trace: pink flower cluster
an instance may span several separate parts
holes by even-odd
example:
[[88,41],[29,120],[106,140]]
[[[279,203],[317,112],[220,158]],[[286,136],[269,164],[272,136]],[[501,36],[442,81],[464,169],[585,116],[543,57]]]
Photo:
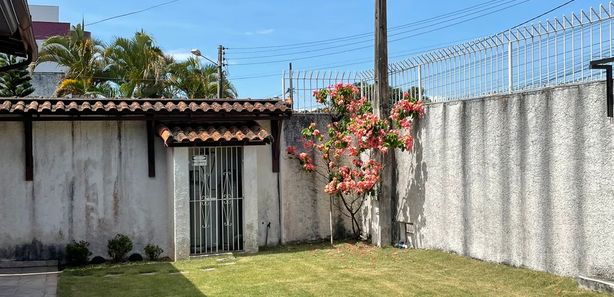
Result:
[[372,190],[380,178],[381,164],[372,160],[370,160],[363,164],[362,161],[358,167],[354,162],[354,167],[348,166],[340,166],[336,172],[336,174],[325,187],[325,192],[331,195],[334,195],[339,193],[348,194],[362,194]]
[[[378,151],[384,153],[396,148],[411,150],[413,145],[413,139],[409,132],[413,120],[424,114],[424,107],[422,101],[412,101],[406,92],[404,99],[398,101],[393,107],[389,118],[381,119],[374,114],[370,105],[366,98],[360,96],[360,91],[356,86],[349,84],[337,84],[327,89],[316,90],[313,94],[317,102],[327,105],[329,111],[335,120],[327,126],[328,132],[324,133],[317,128],[315,123],[311,124],[302,131],[302,144],[304,150],[314,150],[318,156],[324,161],[326,171],[321,174],[328,177],[328,182],[324,188],[325,192],[331,195],[350,194],[360,195],[373,190],[380,178],[382,164],[368,158],[366,152]],[[304,170],[309,171],[317,171],[312,158],[305,152],[299,153],[295,147],[288,147],[288,155],[299,160]]]
[[390,119],[394,121],[404,121],[404,124],[400,124],[402,128],[410,127],[411,120],[415,117],[419,117],[423,116],[425,111],[422,101],[412,101],[407,99],[403,99],[398,101],[393,107],[391,111]]
[[290,146],[287,148],[287,152],[290,156],[298,159],[303,167],[304,170],[311,172],[315,170],[316,169],[314,163],[313,165],[313,160],[306,152],[297,153],[296,147]]

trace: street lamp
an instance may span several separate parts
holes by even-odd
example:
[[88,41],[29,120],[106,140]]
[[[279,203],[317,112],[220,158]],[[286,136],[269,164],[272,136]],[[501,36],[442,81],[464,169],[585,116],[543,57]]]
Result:
[[192,54],[195,56],[203,58],[212,63],[217,65],[218,63],[208,58],[207,57],[202,55],[201,51],[198,49],[192,49],[191,51],[191,55]]
[[218,99],[222,99],[223,87],[223,69],[222,71],[223,63],[222,59],[223,55],[223,47],[219,45],[218,54],[218,61],[217,63],[208,58],[203,55],[199,49],[192,49],[191,52],[194,56],[201,57],[212,63],[217,65],[218,78],[217,89],[217,95]]

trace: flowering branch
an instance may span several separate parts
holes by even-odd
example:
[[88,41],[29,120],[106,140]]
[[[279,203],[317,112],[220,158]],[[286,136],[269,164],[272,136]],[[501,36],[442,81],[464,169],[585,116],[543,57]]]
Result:
[[[359,96],[359,89],[353,85],[338,84],[330,88],[314,91],[314,96],[317,102],[326,105],[332,121],[326,126],[327,130],[323,132],[316,128],[316,124],[312,123],[301,131],[303,151],[299,152],[296,147],[289,147],[287,152],[289,156],[298,160],[305,171],[318,173],[326,178],[327,182],[323,190],[332,197],[340,199],[352,218],[352,226],[355,234],[361,231],[356,216],[363,204],[367,194],[372,193],[381,176],[383,164],[370,157],[375,153],[386,154],[392,149],[411,150],[413,145],[413,139],[410,133],[410,129],[414,120],[424,115],[423,102],[410,98],[408,92],[392,107],[390,117],[379,119],[374,113],[371,105],[366,98]],[[314,152],[316,157],[323,162],[326,172],[319,172],[312,157],[306,152]],[[354,202],[360,201],[357,208]]]

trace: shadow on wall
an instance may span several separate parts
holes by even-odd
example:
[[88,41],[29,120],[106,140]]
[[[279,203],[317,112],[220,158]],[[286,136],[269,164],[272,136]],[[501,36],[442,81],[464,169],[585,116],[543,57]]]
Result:
[[10,248],[0,249],[0,259],[9,259],[19,261],[48,260],[55,260],[63,258],[63,245],[45,245],[41,242],[35,239],[31,243],[27,243],[15,245],[13,249]]
[[[329,238],[330,234],[329,227],[329,196],[322,191],[327,181],[315,173],[308,173],[301,169],[298,161],[287,157],[286,150],[288,146],[294,146],[300,151],[304,151],[300,131],[314,122],[320,131],[327,131],[327,125],[331,120],[330,115],[323,113],[305,113],[303,114],[295,114],[289,119],[284,122],[283,134],[282,163],[283,168],[282,181],[284,185],[282,191],[285,198],[284,206],[285,218],[283,224],[286,234],[285,240],[289,242]],[[335,239],[346,238],[351,230],[351,225],[349,219],[342,215],[337,207],[339,203],[335,203],[333,214],[333,230]],[[323,167],[322,161],[311,151],[311,156],[314,160],[314,164],[319,168]]]
[[[428,174],[427,165],[423,158],[423,134],[420,128],[420,122],[413,127],[414,142],[412,152],[397,152],[397,159],[406,158],[413,159],[410,166],[405,168],[397,166],[395,179],[398,185],[407,185],[403,191],[397,191],[397,195],[403,193],[403,197],[397,196],[397,201],[396,214],[394,219],[397,223],[394,227],[395,236],[394,238],[395,242],[402,241],[407,243],[408,241],[412,243],[414,247],[421,247],[423,239],[421,229],[426,226],[426,219],[424,215],[425,191],[425,184],[428,179]],[[414,230],[407,230],[408,227],[404,223],[412,223]],[[412,231],[414,235],[410,238],[406,238],[407,231]],[[399,180],[404,177],[408,177],[408,180]],[[398,162],[402,164],[407,162]]]

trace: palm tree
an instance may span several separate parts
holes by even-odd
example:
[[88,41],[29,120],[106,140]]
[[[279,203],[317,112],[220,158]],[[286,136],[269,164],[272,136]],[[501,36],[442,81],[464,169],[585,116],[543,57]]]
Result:
[[105,70],[109,72],[112,77],[116,78],[119,86],[119,92],[122,96],[129,97],[162,97],[165,93],[166,85],[165,81],[168,68],[172,61],[172,59],[165,57],[161,49],[155,45],[153,38],[144,32],[136,32],[131,39],[118,37],[114,41],[106,50],[104,55],[107,60],[107,67]]
[[[110,95],[101,93],[101,90],[108,90],[108,87],[101,87],[109,83],[105,80],[103,55],[104,47],[101,41],[89,37],[84,30],[81,24],[72,27],[68,35],[64,36],[53,36],[44,41],[37,61],[31,66],[35,67],[44,62],[54,62],[66,68],[65,76],[56,89],[56,95],[72,94],[74,95],[97,94]],[[68,85],[78,85],[79,87],[72,87],[65,89]]]
[[[201,64],[199,59],[190,56],[187,60],[174,64],[170,67],[169,82],[174,88],[178,89],[180,93],[190,99],[199,98],[217,98],[217,87],[219,80],[216,66],[212,64]],[[223,80],[224,89],[223,98],[237,98],[237,92],[235,88],[225,77]]]
[[118,95],[117,91],[111,83],[107,81],[107,82],[95,84],[91,84],[86,80],[71,79],[65,78],[59,84],[55,92],[57,97],[63,97],[69,95],[101,95],[105,97],[114,97]]

